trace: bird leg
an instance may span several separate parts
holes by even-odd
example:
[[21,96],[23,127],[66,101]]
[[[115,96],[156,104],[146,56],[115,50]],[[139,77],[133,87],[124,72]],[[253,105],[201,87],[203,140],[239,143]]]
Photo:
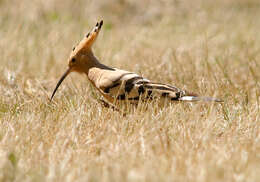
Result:
[[102,99],[99,99],[99,100],[101,103],[101,105],[107,108],[111,108],[115,111],[118,111],[119,113],[120,110],[111,104],[108,103]]

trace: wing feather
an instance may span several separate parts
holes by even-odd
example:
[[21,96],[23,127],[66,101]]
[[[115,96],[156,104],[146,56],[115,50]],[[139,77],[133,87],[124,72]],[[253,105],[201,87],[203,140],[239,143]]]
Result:
[[194,100],[203,100],[195,94],[190,93],[180,89],[171,85],[152,82],[149,80],[140,76],[140,75],[134,73],[116,69],[115,71],[111,71],[106,74],[103,74],[100,80],[100,86],[98,87],[103,95],[111,102],[116,101],[123,101],[127,100],[131,103],[136,103],[140,100],[144,101],[149,100],[157,99],[166,100],[164,99],[175,101],[185,101],[191,98]]

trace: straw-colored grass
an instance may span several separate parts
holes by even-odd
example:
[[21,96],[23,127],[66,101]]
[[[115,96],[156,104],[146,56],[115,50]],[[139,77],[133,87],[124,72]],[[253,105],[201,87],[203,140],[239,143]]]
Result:
[[[0,181],[181,181],[203,182],[216,181],[260,181],[260,114],[259,110],[260,48],[260,2],[256,0],[182,1],[152,0],[138,1],[125,0],[101,1],[26,0],[20,1],[0,0],[0,53],[1,57],[0,72],[0,172]],[[207,96],[215,96],[224,100],[224,104],[196,103],[173,104],[165,108],[159,108],[153,103],[148,104],[148,110],[142,109],[143,105],[129,112],[126,116],[101,106],[97,101],[100,96],[90,84],[85,75],[72,74],[63,83],[54,98],[54,102],[50,103],[49,98],[58,80],[67,67],[67,59],[72,48],[100,19],[104,19],[104,26],[94,47],[95,54],[104,64],[136,72],[152,80],[171,84]]]

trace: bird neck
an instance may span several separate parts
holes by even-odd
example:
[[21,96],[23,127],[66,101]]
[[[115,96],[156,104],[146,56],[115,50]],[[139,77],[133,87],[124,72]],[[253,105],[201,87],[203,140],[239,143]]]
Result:
[[91,63],[92,63],[88,69],[86,69],[86,72],[85,72],[89,80],[95,85],[97,85],[97,83],[100,78],[102,74],[103,73],[108,70],[113,70],[113,69],[101,63],[100,62],[96,57],[92,54],[90,58],[91,59]]

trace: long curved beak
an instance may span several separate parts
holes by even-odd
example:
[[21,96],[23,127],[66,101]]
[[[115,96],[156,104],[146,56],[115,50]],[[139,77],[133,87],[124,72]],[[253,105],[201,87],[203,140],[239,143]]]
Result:
[[71,71],[69,68],[62,76],[58,82],[52,94],[50,101],[52,101],[53,98],[57,90],[63,81]]

